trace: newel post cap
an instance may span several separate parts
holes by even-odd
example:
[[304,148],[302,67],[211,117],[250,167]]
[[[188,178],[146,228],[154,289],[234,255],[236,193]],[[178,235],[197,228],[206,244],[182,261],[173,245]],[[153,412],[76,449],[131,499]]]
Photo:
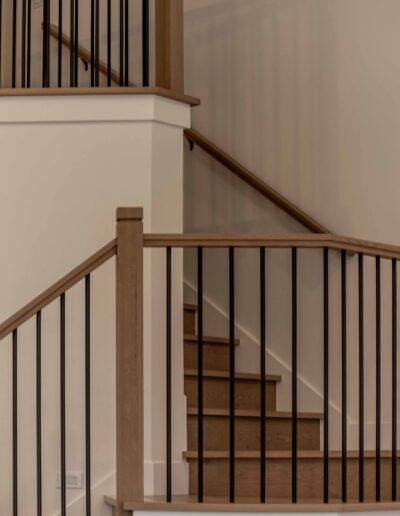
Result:
[[119,221],[125,220],[142,221],[143,219],[143,208],[141,207],[118,207],[116,211],[116,220]]

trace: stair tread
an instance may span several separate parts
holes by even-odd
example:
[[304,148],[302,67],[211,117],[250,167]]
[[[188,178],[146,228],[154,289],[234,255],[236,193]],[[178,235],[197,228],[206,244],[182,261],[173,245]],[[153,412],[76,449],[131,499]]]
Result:
[[[229,409],[209,408],[203,408],[203,416],[214,416],[229,417],[230,413]],[[255,410],[235,409],[235,417],[260,418],[260,410]],[[266,418],[283,419],[292,419],[292,412],[276,411],[266,411]],[[319,420],[323,419],[323,413],[318,413],[298,412],[297,416],[299,420],[300,419],[310,419],[312,420],[319,419]],[[187,408],[187,415],[198,415],[198,408]]]
[[[297,459],[323,459],[324,455],[324,451],[314,450],[297,450]],[[286,450],[278,451],[267,451],[265,454],[266,459],[292,459],[292,454],[291,450]],[[230,455],[230,451],[216,450],[214,451],[204,451],[203,456],[204,459],[229,459]],[[235,459],[260,459],[260,451],[256,450],[235,451]],[[183,451],[183,459],[198,459],[198,452],[194,450]],[[342,451],[329,451],[329,459],[342,459]],[[347,459],[358,459],[359,455],[359,451],[347,451]],[[366,450],[364,453],[364,458],[375,458],[377,453],[373,450]],[[380,454],[381,458],[391,458],[392,454],[391,450],[384,450]],[[397,457],[400,457],[400,449],[397,452]]]
[[[229,338],[217,337],[207,336],[203,336],[203,343],[209,343],[223,345],[228,345],[231,343],[230,342]],[[198,341],[198,336],[193,334],[185,334],[184,337],[184,341],[189,341],[195,343],[199,342]],[[239,339],[235,339],[235,346],[237,346],[241,343]]]
[[184,310],[191,311],[197,311],[197,305],[188,303],[184,303]]
[[[225,378],[229,379],[230,375],[228,371],[212,370],[203,370],[203,377],[216,378]],[[235,372],[235,379],[250,380],[260,380],[260,375],[253,373],[243,373]],[[266,374],[266,381],[275,382],[280,382],[283,378],[279,375]],[[184,376],[198,376],[198,372],[197,369],[184,369]]]

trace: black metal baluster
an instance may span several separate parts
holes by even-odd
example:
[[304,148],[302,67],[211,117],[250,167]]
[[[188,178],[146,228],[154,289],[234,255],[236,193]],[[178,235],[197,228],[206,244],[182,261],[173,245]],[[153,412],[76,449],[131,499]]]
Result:
[[94,87],[95,85],[95,0],[91,0],[91,64],[91,86]]
[[41,373],[41,312],[39,311],[36,316],[36,436],[37,458],[37,516],[42,516],[42,426],[41,422],[42,412]]
[[266,291],[265,262],[265,248],[261,248],[260,251],[260,502],[265,504],[266,498],[266,365],[265,361],[266,355],[266,333],[265,329],[266,307]]
[[60,417],[61,439],[60,461],[61,465],[61,471],[60,475],[61,479],[61,516],[66,516],[66,433],[65,429],[66,425],[65,400],[65,292],[60,297]]
[[3,4],[2,0],[0,0],[0,89],[2,86],[2,65],[3,59],[2,61],[3,47],[2,43],[3,29]]
[[99,65],[100,53],[100,13],[99,0],[96,0],[96,21],[95,44],[95,84],[97,88],[99,85],[99,73],[100,69]]
[[361,252],[358,256],[359,264],[359,501],[361,504],[364,500],[364,301],[363,299],[364,295],[363,260],[363,255]]
[[[29,89],[31,85],[31,55],[32,33],[32,0],[28,0],[27,27],[27,71],[26,84]],[[1,32],[0,34],[0,42],[1,40]]]
[[112,21],[112,17],[111,0],[107,0],[107,86],[111,87],[112,83],[112,44],[111,39]]
[[47,49],[46,54],[46,72],[47,82],[46,87],[51,87],[51,60],[50,62],[51,52],[50,30],[51,8],[51,4],[50,0],[43,0],[47,2],[46,19],[46,45]]
[[129,0],[125,0],[125,53],[124,58],[125,56],[125,86],[129,86]]
[[21,87],[24,88],[26,87],[26,43],[27,21],[27,0],[22,0],[22,22],[21,53]]
[[297,249],[292,247],[292,503],[297,503]]
[[142,77],[144,87],[149,87],[149,0],[142,0],[142,57],[143,79]]
[[347,286],[346,255],[346,251],[342,249],[341,254],[341,314],[342,336],[342,502],[347,503]]
[[395,258],[392,261],[392,501],[397,501],[397,262]]
[[74,30],[75,38],[74,51],[75,49],[74,56],[74,86],[78,88],[79,78],[78,80],[79,69],[78,65],[79,51],[79,0],[75,0],[75,25]]
[[199,246],[197,263],[198,267],[198,358],[198,436],[198,502],[203,503],[203,249]]
[[235,499],[235,282],[234,259],[234,248],[230,246],[229,251],[229,351],[230,354],[229,361],[230,374],[229,379],[229,401],[230,405],[229,416],[230,442],[229,441],[230,449],[229,467],[230,471],[230,484],[229,495],[230,503],[234,503]]
[[42,19],[43,27],[42,50],[42,88],[46,87],[47,83],[47,4],[48,0],[44,0],[43,3],[43,21]]
[[13,0],[13,18],[12,25],[13,23],[12,36],[12,88],[16,88],[16,62],[17,40],[17,0]]
[[167,502],[172,502],[172,393],[171,395],[172,389],[171,385],[172,381],[172,373],[171,369],[172,361],[171,353],[172,337],[172,291],[171,252],[171,247],[167,247],[167,267],[166,274],[167,286],[166,291],[167,295],[166,304],[167,309],[166,318],[166,408],[166,441],[167,461],[166,465],[167,493]]
[[375,463],[376,469],[376,501],[379,502],[381,498],[380,490],[381,492],[381,273],[380,258],[378,255],[376,258],[376,459]]
[[120,0],[120,15],[119,26],[120,24],[119,30],[120,34],[119,35],[119,40],[120,61],[119,65],[120,69],[120,86],[124,86],[124,0]]
[[74,72],[75,74],[75,15],[75,0],[70,0],[70,87],[74,87],[75,81]]
[[[63,0],[59,0],[58,5],[58,31],[59,29],[58,36],[58,87],[62,87],[62,42],[63,20]],[[72,45],[72,40],[71,43]]]
[[13,486],[13,516],[18,516],[18,352],[17,348],[18,344],[17,329],[14,329],[12,335],[12,367],[13,373],[12,377],[13,393],[13,399],[12,403],[13,413]]
[[86,483],[86,516],[91,516],[91,278],[89,274],[85,278],[85,446],[86,452],[85,463],[86,473],[85,477]]
[[324,467],[324,503],[329,503],[329,252],[328,248],[324,248],[323,254],[324,260]]

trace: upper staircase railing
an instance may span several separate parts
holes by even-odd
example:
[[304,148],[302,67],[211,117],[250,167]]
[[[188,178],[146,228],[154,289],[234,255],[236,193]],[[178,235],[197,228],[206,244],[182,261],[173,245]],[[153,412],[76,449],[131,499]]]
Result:
[[[400,247],[325,234],[241,235],[225,234],[143,234],[142,208],[118,208],[116,238],[0,326],[0,339],[12,334],[13,480],[11,497],[14,515],[18,514],[19,483],[18,470],[18,333],[20,326],[30,318],[36,318],[36,381],[37,515],[42,515],[41,355],[42,309],[59,298],[61,478],[60,504],[62,514],[66,514],[66,368],[67,294],[71,287],[84,279],[85,309],[85,340],[86,516],[91,514],[91,434],[90,415],[92,394],[90,388],[91,358],[91,273],[116,254],[116,381],[117,489],[115,511],[120,516],[144,505],[144,472],[143,295],[144,291],[143,260],[145,249],[164,249],[166,278],[164,296],[165,302],[165,384],[166,404],[165,500],[167,504],[175,501],[171,451],[174,422],[172,379],[175,365],[173,343],[175,338],[172,321],[174,306],[172,273],[176,249],[194,249],[197,274],[197,410],[197,448],[185,454],[197,479],[191,483],[191,503],[208,502],[216,478],[208,472],[213,455],[205,448],[204,433],[204,317],[204,280],[207,270],[203,261],[204,253],[217,249],[226,249],[226,268],[229,305],[229,366],[223,376],[229,381],[229,446],[227,452],[220,452],[216,459],[225,461],[220,476],[228,481],[224,500],[230,503],[240,502],[241,460],[255,461],[258,481],[252,487],[261,503],[273,501],[276,483],[271,482],[268,472],[279,460],[289,484],[286,489],[292,504],[305,503],[309,484],[303,479],[304,461],[316,461],[312,467],[316,484],[314,501],[324,504],[331,502],[397,502],[397,264],[400,259]],[[274,249],[286,249],[290,254],[290,266],[287,272],[291,284],[290,302],[287,308],[291,323],[291,340],[289,344],[291,360],[291,448],[280,455],[266,448],[268,404],[267,383],[268,316],[266,310],[268,257]],[[259,378],[257,419],[259,423],[260,447],[246,455],[236,450],[236,411],[235,382],[238,377],[235,358],[236,334],[236,257],[241,249],[253,249],[259,264],[258,289],[254,293],[259,313]],[[320,250],[322,277],[322,328],[320,339],[323,360],[320,365],[323,372],[323,438],[322,451],[317,450],[308,455],[298,447],[298,369],[300,359],[306,359],[298,333],[306,309],[299,306],[301,283],[298,264],[306,252]],[[368,384],[374,383],[376,417],[374,422],[376,437],[374,450],[365,450],[365,411],[372,401],[365,394],[365,372],[364,305],[371,293],[364,288],[366,256],[374,260],[375,305],[374,380],[368,379]],[[358,308],[358,354],[354,364],[354,353],[350,353],[349,323],[347,317],[350,277],[356,269],[348,267],[349,253],[357,254]],[[389,314],[391,334],[390,362],[391,374],[382,371],[382,327],[389,321],[383,314],[381,272],[383,266],[391,269],[391,279],[387,284],[390,294]],[[354,397],[354,385],[348,382],[350,369],[357,378],[360,420],[358,449],[348,449],[347,422],[349,393]],[[334,381],[341,385],[341,451],[331,449],[332,436],[329,430],[331,387]],[[391,391],[391,446],[385,450],[381,445],[381,402],[384,385]],[[335,371],[331,368],[332,346],[329,328],[332,323],[337,325],[341,340],[341,358]],[[332,322],[330,292],[336,280],[339,284],[341,317]],[[330,276],[331,262],[340,263],[340,275]],[[340,489],[336,486],[339,470],[341,475]],[[354,460],[357,464],[358,477],[354,475]],[[247,509],[260,510],[250,504]]]

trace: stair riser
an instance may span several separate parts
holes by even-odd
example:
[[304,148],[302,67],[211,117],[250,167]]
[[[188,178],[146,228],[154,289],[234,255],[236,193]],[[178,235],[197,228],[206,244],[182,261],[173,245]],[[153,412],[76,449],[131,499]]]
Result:
[[[203,420],[204,446],[204,450],[215,451],[225,451],[229,450],[229,417],[223,417],[205,416]],[[260,449],[260,420],[256,418],[251,418],[235,417],[235,449],[238,450],[248,451]],[[292,421],[288,418],[267,418],[266,423],[266,444],[267,450],[291,450],[291,427]],[[320,420],[298,419],[298,448],[301,450],[320,450]],[[198,427],[197,416],[188,416],[188,450],[197,450]]]
[[[323,497],[323,461],[319,459],[298,459],[298,498],[312,500],[321,502]],[[266,486],[267,498],[289,500],[291,496],[291,459],[277,459],[266,461]],[[206,459],[204,463],[204,496],[227,496],[229,492],[229,459]],[[235,495],[239,497],[259,497],[260,465],[259,461],[254,459],[244,459],[235,461]],[[341,460],[331,458],[329,472],[329,492],[330,498],[339,500],[341,496]],[[347,478],[348,501],[358,501],[358,459],[348,459]],[[375,459],[365,459],[365,502],[375,502]],[[391,462],[389,458],[384,458],[381,463],[381,493],[382,501],[391,501]],[[197,460],[190,459],[189,463],[190,479],[190,494],[197,494]],[[400,464],[398,470],[398,491],[400,488]]]
[[188,334],[193,335],[196,333],[196,312],[192,310],[189,310],[185,309],[184,312],[184,334]]
[[[229,348],[230,347],[218,344],[211,344],[203,343],[203,367],[206,371],[208,369],[225,371],[229,371]],[[197,343],[191,343],[185,342],[184,349],[184,359],[185,369],[197,369],[198,366],[197,355],[198,350]]]
[[[203,380],[203,408],[229,408],[229,378],[215,378],[205,377]],[[260,383],[255,380],[247,380],[235,379],[235,407],[238,409],[259,409],[260,405]],[[185,393],[187,397],[187,405],[191,408],[197,408],[197,390],[198,386],[197,377],[191,377],[185,376]],[[276,411],[276,382],[267,381],[266,394],[266,406],[267,410]]]

